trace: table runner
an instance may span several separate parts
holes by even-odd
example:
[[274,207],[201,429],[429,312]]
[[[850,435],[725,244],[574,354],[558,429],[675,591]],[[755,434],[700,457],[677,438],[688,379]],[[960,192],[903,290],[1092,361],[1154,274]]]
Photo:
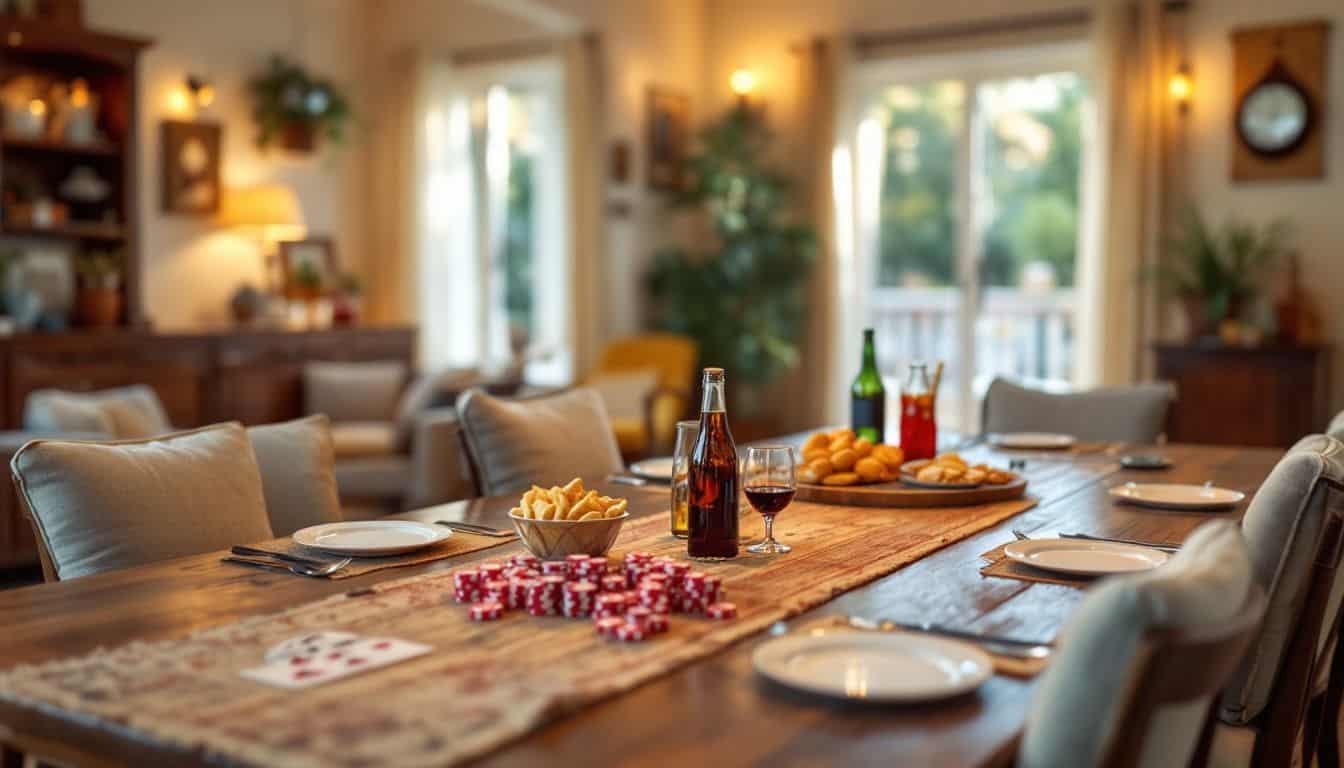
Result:
[[[350,565],[326,577],[332,580],[339,580],[387,569],[410,566],[462,555],[505,544],[517,544],[517,538],[492,537],[454,531],[448,539],[432,547],[397,556],[372,558],[354,557]],[[284,552],[300,556],[334,560],[338,557],[297,544],[287,537],[282,537],[254,546],[274,552]],[[256,566],[231,564],[239,569],[250,569]],[[312,578],[304,575],[297,578]]]
[[[204,630],[178,640],[132,644],[75,658],[19,667],[0,674],[0,699],[41,708],[68,719],[121,731],[138,738],[195,750],[216,762],[292,766],[429,766],[455,763],[488,752],[557,717],[665,674],[1034,506],[1031,498],[972,508],[864,509],[795,503],[776,521],[776,535],[796,547],[790,555],[770,558],[748,556],[703,567],[723,577],[729,598],[739,605],[739,619],[725,623],[674,615],[670,632],[646,643],[625,645],[599,638],[589,620],[539,619],[514,611],[498,622],[470,623],[465,607],[451,603],[452,572],[437,572],[386,582],[291,609]],[[273,689],[241,678],[237,671],[258,664],[267,648],[297,634],[320,629],[336,629],[401,638],[434,646],[436,652],[405,663],[300,692]],[[616,559],[631,548],[684,557],[684,543],[667,535],[664,515],[628,521],[611,555]],[[743,518],[744,539],[760,537],[761,520],[749,511]],[[521,547],[500,548],[502,556]]]

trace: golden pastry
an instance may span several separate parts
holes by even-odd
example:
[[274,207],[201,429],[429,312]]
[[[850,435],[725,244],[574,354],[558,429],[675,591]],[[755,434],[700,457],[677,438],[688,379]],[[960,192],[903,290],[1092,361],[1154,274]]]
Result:
[[864,457],[857,460],[853,467],[854,472],[858,474],[863,481],[868,482],[878,482],[887,471],[887,469],[883,463],[871,457]]
[[839,471],[848,471],[853,468],[858,458],[855,452],[849,448],[843,448],[832,453],[830,457],[831,464]]
[[834,486],[845,486],[857,484],[860,478],[856,473],[850,472],[841,472],[827,476],[822,480],[823,484]]

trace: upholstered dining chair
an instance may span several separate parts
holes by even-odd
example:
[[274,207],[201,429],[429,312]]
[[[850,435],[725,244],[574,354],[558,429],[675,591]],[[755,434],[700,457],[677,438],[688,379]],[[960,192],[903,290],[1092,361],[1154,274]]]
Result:
[[1262,619],[1265,603],[1262,590],[1253,582],[1246,546],[1235,523],[1215,520],[1197,529],[1170,562],[1153,572],[1104,581],[1083,600],[1061,636],[1055,657],[1042,674],[1018,748],[1018,768],[1159,767],[1204,764],[1217,694],[1237,665]]
[[457,409],[477,487],[483,496],[519,492],[535,484],[543,486],[562,484],[576,476],[597,480],[622,469],[622,460],[603,402],[597,392],[584,388],[577,388],[560,393],[521,400],[506,400],[488,395],[478,390],[470,390],[458,399]]
[[146,439],[105,442],[37,439],[28,443],[12,458],[11,469],[22,506],[34,529],[46,581],[62,580],[269,539],[316,523],[340,521],[341,516],[332,469],[331,437],[325,415],[247,429],[233,422]]
[[1340,666],[1331,673],[1331,657],[1337,654],[1344,580],[1340,566],[1344,551],[1344,443],[1324,434],[1303,438],[1284,455],[1257,492],[1242,519],[1242,529],[1249,548],[1255,579],[1266,591],[1269,603],[1263,628],[1223,697],[1219,715],[1225,726],[1242,730],[1239,735],[1220,730],[1215,747],[1221,754],[1225,744],[1254,744],[1247,760],[1237,762],[1266,767],[1290,764],[1301,736],[1301,751],[1307,763],[1318,748],[1324,753],[1323,766],[1338,762],[1337,729],[1339,716]]
[[648,333],[614,340],[605,346],[597,366],[583,378],[580,385],[596,390],[604,400],[621,453],[627,458],[637,458],[658,451],[672,452],[676,421],[684,418],[691,405],[692,390],[699,353],[698,344],[688,336],[671,333]]
[[1001,378],[995,378],[990,384],[982,405],[982,433],[1047,432],[1069,434],[1086,441],[1113,441],[1139,443],[1156,443],[1163,433],[1166,416],[1174,391],[1169,383],[1148,383],[1131,386],[1095,389],[1082,392],[1059,394],[1028,388]]

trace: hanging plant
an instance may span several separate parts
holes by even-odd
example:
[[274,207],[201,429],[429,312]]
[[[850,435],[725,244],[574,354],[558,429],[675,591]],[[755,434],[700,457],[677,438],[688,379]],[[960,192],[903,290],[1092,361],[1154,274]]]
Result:
[[253,101],[253,116],[258,128],[257,143],[262,149],[276,142],[286,149],[308,152],[316,148],[319,137],[338,144],[344,139],[351,112],[348,100],[330,81],[314,77],[297,64],[277,55],[272,58],[265,72],[249,80],[248,85]]

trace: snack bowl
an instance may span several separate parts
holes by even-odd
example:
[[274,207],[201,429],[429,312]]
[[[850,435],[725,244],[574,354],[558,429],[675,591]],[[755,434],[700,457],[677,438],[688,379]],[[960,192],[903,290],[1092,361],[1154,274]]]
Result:
[[593,556],[605,555],[614,544],[624,522],[630,515],[628,511],[616,517],[584,520],[550,520],[522,517],[511,512],[509,516],[514,529],[528,550],[534,555],[544,560],[562,560],[571,554],[583,554]]

